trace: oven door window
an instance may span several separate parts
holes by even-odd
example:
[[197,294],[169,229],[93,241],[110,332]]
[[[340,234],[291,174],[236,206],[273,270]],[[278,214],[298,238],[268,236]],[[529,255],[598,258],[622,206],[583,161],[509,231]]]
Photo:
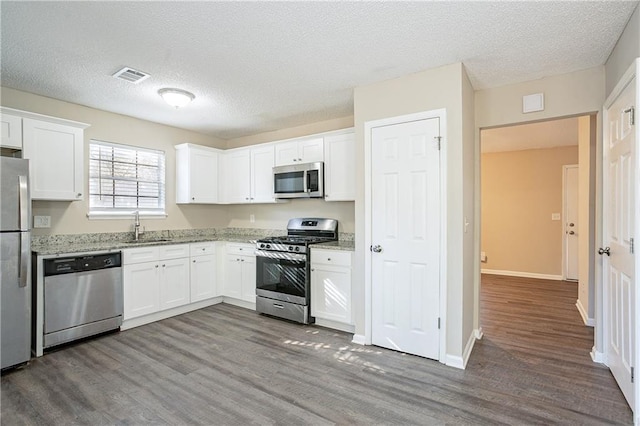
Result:
[[274,174],[274,189],[275,193],[280,194],[292,194],[297,193],[304,192],[304,171],[298,171],[296,172],[290,172],[278,173]]
[[257,276],[256,284],[258,289],[293,295],[293,296],[306,297],[306,261],[302,260],[294,260],[276,259],[257,256]]

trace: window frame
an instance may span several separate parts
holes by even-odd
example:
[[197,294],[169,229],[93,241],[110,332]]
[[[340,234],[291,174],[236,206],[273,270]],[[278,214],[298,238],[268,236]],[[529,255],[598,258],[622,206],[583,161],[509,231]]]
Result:
[[[90,219],[120,219],[133,217],[138,211],[140,217],[149,218],[166,218],[166,182],[167,178],[166,173],[166,152],[161,150],[94,139],[90,139],[89,144],[89,150],[88,177],[87,181],[88,187],[88,210],[87,217]],[[155,181],[150,181],[159,186],[158,193],[158,207],[153,208],[143,207],[139,208],[119,207],[98,207],[92,206],[92,197],[99,194],[95,194],[91,192],[92,183],[93,179],[99,179],[99,177],[91,174],[92,162],[101,160],[92,158],[92,148],[96,145],[100,147],[114,148],[131,151],[130,154],[137,155],[141,152],[148,154],[153,154],[157,156],[159,180]],[[128,181],[136,182],[136,186],[140,182],[149,182],[148,180],[134,179],[124,176],[120,176],[122,181]],[[142,165],[135,160],[134,166],[136,170]],[[142,197],[138,194],[136,197],[136,205],[139,205],[139,199]]]

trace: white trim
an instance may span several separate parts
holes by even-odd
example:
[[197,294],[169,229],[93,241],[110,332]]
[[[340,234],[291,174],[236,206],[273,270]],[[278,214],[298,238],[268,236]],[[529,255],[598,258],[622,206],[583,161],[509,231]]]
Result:
[[583,321],[586,326],[594,327],[595,325],[595,319],[591,318],[588,318],[588,316],[580,300],[578,298],[575,305],[577,309],[580,314]]
[[[439,118],[440,122],[441,147],[440,154],[440,194],[441,198],[440,229],[440,316],[441,320],[440,327],[439,361],[445,363],[446,357],[446,331],[447,323],[446,319],[447,287],[447,190],[447,133],[446,108],[433,110],[364,122],[364,216],[365,220],[364,231],[365,262],[364,266],[365,294],[364,300],[365,308],[365,324],[364,344],[370,345],[372,341],[372,296],[371,281],[372,253],[365,248],[372,245],[371,237],[372,231],[371,177],[372,145],[371,133],[373,128],[435,118]],[[356,343],[356,335],[353,342]],[[362,338],[358,334],[358,339]]]
[[255,302],[251,302],[226,296],[224,296],[223,301],[225,303],[235,306],[241,307],[247,309],[253,310],[255,311],[256,310],[256,306]]
[[593,362],[604,364],[605,362],[605,354],[602,352],[596,350],[595,345],[591,350],[590,354],[591,358],[592,358]]
[[352,343],[360,345],[366,345],[366,338],[364,335],[360,334],[354,334],[352,341]]
[[476,334],[478,333],[482,334],[480,330],[476,329],[470,335],[466,345],[462,356],[456,356],[447,354],[446,359],[446,365],[452,367],[461,369],[465,369],[467,364],[476,340],[477,340]]
[[483,337],[483,331],[482,327],[480,327],[476,329],[475,328],[474,333],[475,337],[477,340],[481,340]]
[[[567,197],[569,193],[567,185],[567,174],[569,170],[575,168],[579,171],[579,164],[562,165],[562,215],[561,219],[562,225],[561,229],[562,245],[562,279],[567,281],[568,259],[569,255],[568,251],[567,236],[566,232],[567,228]],[[579,188],[575,189],[579,191]]]
[[506,276],[510,276],[519,277],[540,279],[555,280],[562,281],[563,279],[562,275],[543,274],[537,273],[526,272],[516,271],[500,270],[486,269],[481,269],[481,274],[488,274]]
[[0,107],[0,114],[6,114],[19,116],[23,118],[27,118],[49,122],[78,128],[85,129],[92,125],[86,123],[40,114],[16,109],[5,107]]
[[354,333],[355,326],[351,324],[347,324],[339,322],[315,317],[315,325],[331,329],[333,329],[349,333]]
[[151,323],[196,310],[206,307],[221,303],[223,299],[222,297],[215,297],[213,298],[181,306],[170,309],[157,312],[147,315],[130,319],[124,321],[120,329],[123,331],[143,325]]
[[[127,212],[110,212],[102,211],[98,212],[94,211],[95,212],[88,212],[86,215],[89,220],[108,220],[129,219],[133,220],[135,216],[135,212],[125,211]],[[140,219],[164,219],[168,217],[167,212],[157,212],[157,213],[141,211],[139,215]]]

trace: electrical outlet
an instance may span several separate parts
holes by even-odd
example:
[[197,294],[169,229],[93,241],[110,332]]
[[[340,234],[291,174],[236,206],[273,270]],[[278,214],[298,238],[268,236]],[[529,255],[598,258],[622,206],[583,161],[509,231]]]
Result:
[[255,216],[254,214],[250,214],[250,223],[255,223]]
[[51,226],[51,217],[49,216],[34,216],[33,221],[33,227],[36,228],[50,228]]
[[486,252],[482,251],[480,255],[480,258],[481,262],[487,262],[487,257]]

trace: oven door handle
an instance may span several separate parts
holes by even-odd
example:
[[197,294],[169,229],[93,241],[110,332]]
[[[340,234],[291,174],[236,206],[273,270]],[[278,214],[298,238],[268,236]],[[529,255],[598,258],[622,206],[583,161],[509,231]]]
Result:
[[307,256],[304,254],[273,251],[256,250],[254,254],[258,257],[270,258],[275,259],[279,259],[291,261],[306,262]]

